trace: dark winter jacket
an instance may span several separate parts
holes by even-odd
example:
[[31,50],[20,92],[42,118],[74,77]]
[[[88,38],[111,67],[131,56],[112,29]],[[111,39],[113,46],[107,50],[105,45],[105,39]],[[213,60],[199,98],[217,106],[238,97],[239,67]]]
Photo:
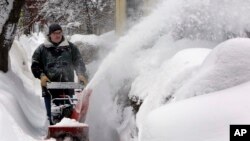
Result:
[[44,44],[41,44],[35,51],[32,57],[32,62],[31,69],[33,74],[36,78],[40,78],[40,76],[43,72],[52,82],[73,82],[74,80],[74,69],[76,72],[76,74],[80,74],[86,76],[85,74],[86,68],[85,70],[85,65],[82,58],[78,48],[73,44],[72,43],[67,41],[68,40],[63,40],[57,47],[53,44],[47,39]]

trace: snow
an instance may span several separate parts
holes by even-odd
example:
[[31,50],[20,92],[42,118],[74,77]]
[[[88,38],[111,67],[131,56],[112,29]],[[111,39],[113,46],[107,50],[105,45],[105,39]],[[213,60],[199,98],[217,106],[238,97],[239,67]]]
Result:
[[[132,85],[131,91],[130,92],[130,96],[136,96],[145,101],[141,104],[140,110],[137,115],[138,126],[142,125],[144,118],[150,111],[163,105],[165,99],[173,94],[177,90],[181,88],[185,84],[188,79],[195,75],[196,75],[195,70],[199,67],[210,51],[210,49],[198,48],[193,48],[189,49],[185,49],[180,51],[170,59],[163,64],[161,68],[153,71],[150,71],[144,75],[138,76]],[[152,75],[149,74],[156,74]]]
[[1,87],[0,91],[1,111],[1,135],[1,140],[16,140],[20,141],[27,140],[34,140],[38,138],[42,138],[46,133],[47,128],[46,127],[47,122],[46,115],[43,104],[39,96],[35,95],[31,87],[28,91],[23,85],[22,80],[18,77],[16,73],[11,71],[6,74],[0,73],[1,82],[0,83]]
[[[163,0],[153,12],[142,20],[121,37],[114,37],[114,31],[101,36],[91,35],[73,35],[69,41],[87,43],[100,49],[99,58],[87,65],[87,69],[91,71],[91,80],[87,87],[93,89],[93,93],[90,98],[90,103],[86,121],[89,127],[90,140],[97,141],[164,141],[168,140],[175,141],[192,141],[196,140],[213,141],[226,141],[229,137],[229,124],[249,124],[250,115],[248,111],[250,107],[248,93],[250,86],[250,70],[249,66],[250,39],[246,38],[246,33],[249,29],[250,13],[248,15],[250,0],[224,0],[220,1],[214,0],[207,1],[193,0],[165,1]],[[34,34],[29,37],[23,36],[15,40],[10,52],[11,69],[7,74],[0,73],[0,105],[1,113],[0,120],[1,125],[0,132],[1,140],[42,140],[46,135],[48,123],[38,80],[31,75],[30,68],[31,55],[35,49],[44,39],[43,34]],[[141,104],[139,111],[135,114],[129,103],[128,97],[136,97],[137,104]],[[75,125],[74,121],[65,118],[61,125]],[[234,37],[241,37],[229,40]]]
[[64,118],[61,120],[62,121],[54,125],[52,125],[58,127],[63,126],[87,126],[87,124],[81,123],[80,123],[74,119]]
[[207,58],[202,65],[196,74],[196,76],[189,80],[186,85],[178,90],[175,95],[176,100],[186,99],[186,98],[208,93],[228,88],[232,87],[250,80],[250,63],[249,59],[250,53],[250,46],[249,48],[250,40],[247,38],[236,38],[222,43],[215,47],[215,48]]
[[139,136],[141,141],[164,141],[168,140],[175,141],[183,141],[184,138],[187,141],[201,140],[208,141],[229,141],[229,125],[238,124],[249,124],[250,113],[248,112],[250,108],[249,97],[250,84],[248,81],[247,83],[221,91],[184,100],[169,104],[161,107],[153,111],[147,116]]

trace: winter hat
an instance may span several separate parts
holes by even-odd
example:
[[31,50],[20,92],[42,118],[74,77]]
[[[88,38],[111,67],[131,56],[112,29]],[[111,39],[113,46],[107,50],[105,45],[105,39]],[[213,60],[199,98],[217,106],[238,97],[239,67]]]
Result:
[[61,26],[58,24],[51,24],[49,27],[49,31],[48,35],[49,35],[55,31],[60,30],[62,30]]

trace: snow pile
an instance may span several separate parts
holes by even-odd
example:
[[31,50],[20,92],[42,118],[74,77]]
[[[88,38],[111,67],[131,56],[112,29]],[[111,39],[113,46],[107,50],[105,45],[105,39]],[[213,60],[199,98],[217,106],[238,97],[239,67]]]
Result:
[[29,61],[30,63],[31,58],[33,54],[33,53],[38,46],[42,43],[44,42],[45,38],[44,34],[40,32],[38,33],[34,33],[30,36],[23,35],[19,37],[18,42],[20,45],[19,47],[24,49],[27,55]]
[[[141,75],[137,77],[132,85],[131,92],[130,90],[130,95],[139,97],[143,102],[137,115],[137,126],[139,127],[143,124],[143,120],[149,112],[153,111],[152,110],[161,106],[170,100],[171,96],[189,80],[192,76],[196,75],[196,71],[197,69],[209,53],[211,49],[197,48],[193,48],[189,49],[185,49],[180,51],[166,62],[161,65],[163,66],[154,71],[150,71],[144,75]],[[144,87],[140,86],[144,84]]]
[[19,141],[28,140],[34,140],[39,138],[42,139],[46,135],[47,131],[46,124],[47,126],[47,121],[45,109],[44,105],[41,100],[39,96],[32,92],[32,88],[26,90],[22,81],[19,76],[11,71],[6,74],[0,73],[0,80],[1,78],[0,84],[1,88],[0,90],[1,116],[0,120],[2,128],[0,128],[1,132],[1,140],[15,140]]
[[10,55],[11,67],[12,71],[16,73],[21,79],[24,83],[23,84],[27,90],[28,89],[34,88],[34,94],[41,96],[41,92],[40,81],[37,79],[35,79],[31,72],[30,65],[31,67],[31,60],[34,50],[43,42],[45,38],[43,34],[42,33],[36,34],[35,33],[31,35],[33,36],[28,36],[24,35],[20,36],[18,40],[14,40],[14,42],[10,51]]
[[229,125],[238,124],[248,125],[249,123],[250,114],[249,110],[250,108],[249,99],[250,83],[248,82],[239,86],[206,95],[201,96],[188,99],[165,105],[151,112],[146,118],[145,122],[139,130],[139,141],[164,141],[168,140],[175,141],[196,141],[200,140],[209,141],[229,141]]
[[[247,99],[249,98],[248,93],[250,84],[248,81],[250,80],[250,63],[249,59],[250,45],[250,39],[244,38],[236,38],[224,42],[218,45],[205,60],[200,69],[193,75],[187,75],[192,77],[174,94],[175,100],[181,100],[183,101],[167,104],[151,112],[147,115],[140,116],[141,111],[137,114],[139,118],[137,124],[139,125],[140,139],[142,141],[149,141],[153,140],[160,141],[170,140],[177,141],[182,141],[184,136],[186,141],[201,140],[205,138],[210,141],[220,140],[224,141],[228,140],[229,134],[229,124],[247,124],[250,117],[250,113],[248,111],[250,105]],[[147,110],[153,105],[155,106],[154,100],[148,102],[146,98],[145,104],[147,104]],[[196,97],[191,99],[186,98],[197,96],[205,93],[211,93],[208,95]],[[231,87],[244,83],[244,82],[248,82],[240,86],[232,88]],[[222,89],[226,89],[226,90],[214,93],[211,92],[222,90]],[[142,112],[146,106],[142,105]],[[161,97],[165,94],[158,93]],[[162,97],[160,100],[164,100]]]
[[[37,91],[41,90],[39,81],[35,80],[34,79],[30,71],[30,51],[37,47],[35,44],[37,40],[34,40],[34,47],[29,46],[33,43],[28,40],[35,37],[28,38],[28,37],[21,36],[22,42],[15,41],[10,51],[10,62],[11,68],[9,72],[5,74],[0,71],[0,82],[1,90],[0,88],[1,113],[1,124],[3,128],[1,128],[1,136],[0,134],[2,140],[21,140],[19,141],[28,140],[32,140],[43,139],[47,132],[47,125],[48,125],[45,108],[39,92],[39,96]],[[24,47],[21,45],[27,45]]]
[[250,62],[249,58],[250,54],[250,39],[246,38],[236,38],[222,43],[215,47],[215,48],[208,57],[203,64],[200,69],[193,78],[188,81],[185,85],[176,92],[175,97],[176,100],[185,99],[189,97],[195,96],[212,92],[232,87],[248,81],[250,80]]

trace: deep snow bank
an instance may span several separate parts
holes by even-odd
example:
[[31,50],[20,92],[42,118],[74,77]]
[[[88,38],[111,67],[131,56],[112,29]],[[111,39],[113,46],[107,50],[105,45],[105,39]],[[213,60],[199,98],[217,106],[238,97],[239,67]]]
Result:
[[[169,97],[172,95],[190,79],[196,72],[197,68],[201,65],[203,61],[209,53],[211,49],[199,48],[190,48],[182,50],[177,53],[171,58],[163,63],[161,67],[155,70],[139,76],[137,77],[132,86],[130,93],[131,95],[135,95],[142,99],[143,102],[137,115],[137,126],[140,127],[146,115],[154,109],[159,107],[166,103]],[[144,87],[140,85],[144,84]]]
[[249,58],[250,54],[250,38],[236,38],[234,39],[228,40],[218,45],[205,60],[200,69],[193,78],[188,81],[185,85],[178,90],[174,96],[176,100],[185,99],[189,97],[195,96],[212,92],[232,87],[248,81],[250,80],[250,62]]
[[[176,141],[181,141],[185,138],[186,141],[200,140],[213,141],[219,140],[224,141],[229,140],[229,124],[249,124],[250,112],[249,114],[250,105],[248,100],[250,96],[248,95],[250,83],[248,82],[250,79],[250,63],[249,59],[250,53],[250,39],[246,38],[236,38],[224,42],[215,47],[215,48],[207,57],[201,67],[192,77],[179,88],[175,94],[173,94],[175,100],[169,100],[173,103],[169,103],[159,108],[154,110],[140,120],[139,125],[139,135],[140,141],[163,141],[167,140]],[[193,97],[203,94],[209,94],[197,97]],[[152,103],[148,103],[149,106]],[[143,124],[140,124],[143,120]],[[246,82],[246,84],[241,84]]]
[[234,124],[249,124],[250,112],[249,113],[250,105],[249,101],[250,97],[249,93],[250,89],[250,82],[228,89],[221,91],[184,100],[174,103],[168,104],[157,109],[152,112],[147,116],[143,126],[140,129],[139,137],[139,141],[164,141],[168,140],[175,141],[196,141],[200,140],[205,141],[229,141],[229,125]]
[[0,80],[1,78],[0,85],[1,89],[0,90],[0,102],[1,112],[0,116],[1,128],[1,140],[14,140],[19,141],[41,139],[46,135],[46,129],[47,131],[46,124],[47,120],[45,111],[42,103],[40,97],[25,88],[21,79],[16,74],[10,71],[6,74],[0,73]]
[[4,73],[0,72],[0,106],[1,112],[0,114],[1,130],[0,134],[1,140],[10,141],[14,140],[17,141],[25,141],[29,140],[31,141],[40,140],[44,138],[47,133],[47,121],[46,112],[40,93],[40,84],[38,80],[35,80],[30,71],[30,64],[32,51],[37,47],[38,43],[37,43],[40,38],[36,36],[29,37],[21,36],[19,41],[15,40],[9,53],[10,57],[10,69],[8,73]]

